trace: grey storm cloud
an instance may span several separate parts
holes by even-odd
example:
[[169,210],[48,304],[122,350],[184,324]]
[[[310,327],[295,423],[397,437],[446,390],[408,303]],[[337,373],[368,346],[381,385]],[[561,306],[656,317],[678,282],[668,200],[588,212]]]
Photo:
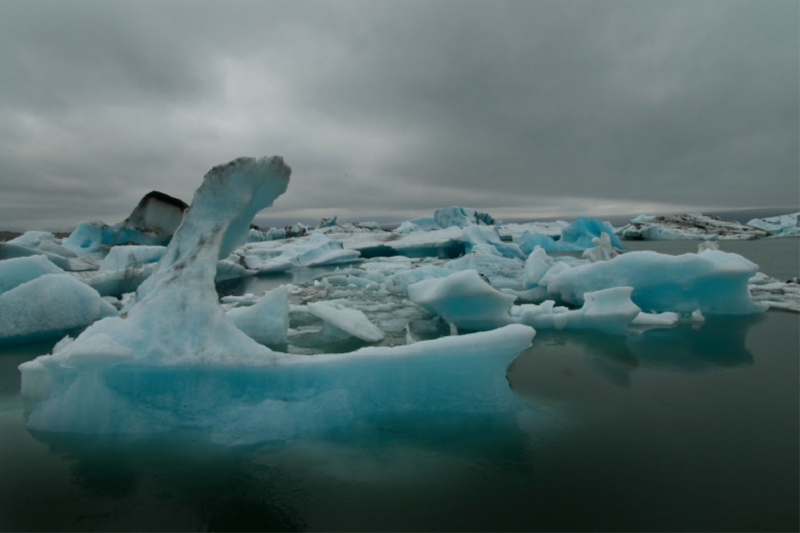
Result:
[[84,219],[121,220],[150,189],[160,190],[188,201],[208,168],[239,156],[283,155],[293,168],[292,184],[270,213],[284,217],[380,215],[410,218],[446,205],[467,205],[495,213],[529,217],[608,212],[788,206],[800,204],[800,12],[797,1],[736,1],[338,2],[49,2],[29,0],[0,3],[0,228],[67,228]]

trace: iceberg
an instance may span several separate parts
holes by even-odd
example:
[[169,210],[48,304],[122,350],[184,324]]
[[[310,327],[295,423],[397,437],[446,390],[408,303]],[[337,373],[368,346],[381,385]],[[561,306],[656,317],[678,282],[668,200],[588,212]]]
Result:
[[120,269],[82,272],[74,272],[72,275],[94,289],[102,296],[107,296],[120,297],[124,294],[134,292],[157,268],[157,263],[147,263],[142,265],[135,265]]
[[237,328],[259,343],[267,345],[283,345],[287,343],[287,334],[289,327],[289,314],[288,291],[287,286],[282,286],[267,293],[252,305],[231,309],[225,314]]
[[596,246],[583,251],[582,257],[593,263],[599,261],[603,261],[611,259],[619,255],[621,251],[614,247],[611,242],[610,235],[604,232],[598,237],[591,238],[592,243]]
[[520,250],[529,255],[537,246],[548,252],[559,252],[582,251],[586,248],[575,243],[554,240],[551,236],[538,233],[531,233],[527,230],[518,238]]
[[748,222],[747,225],[767,231],[772,237],[779,237],[800,236],[800,212],[761,219],[753,219]]
[[610,260],[570,267],[563,263],[557,263],[539,281],[539,285],[546,287],[549,293],[557,295],[566,302],[576,305],[583,304],[586,293],[613,287],[632,286],[631,300],[644,311],[690,313],[699,308],[704,314],[735,315],[763,312],[767,306],[753,302],[748,291],[748,281],[758,270],[758,266],[741,256],[716,250],[707,250],[699,254],[688,254],[673,256],[646,251],[626,253]]
[[364,234],[348,236],[343,242],[344,249],[358,250],[363,258],[383,257],[400,255],[412,258],[432,257],[447,258],[457,258],[465,253],[465,241],[462,228],[455,226],[445,229],[401,234],[388,232],[384,233]]
[[642,310],[631,301],[632,287],[611,288],[585,294],[583,307],[573,311],[565,307],[556,307],[554,301],[550,300],[538,305],[533,304],[513,305],[517,297],[494,289],[476,270],[465,270],[444,278],[424,280],[408,286],[409,299],[457,328],[476,331],[492,329],[508,324],[517,323],[540,329],[597,329],[613,333],[621,333]]
[[56,266],[43,255],[34,255],[32,256],[22,257],[4,260],[0,261],[0,295],[22,284],[33,280],[41,276],[48,274],[64,274],[63,270]]
[[95,290],[66,273],[52,273],[43,275],[14,287],[0,295],[0,344],[24,342],[38,339],[56,337],[71,329],[89,325],[96,320],[117,315],[116,308],[104,301]]
[[713,215],[704,215],[700,213],[689,213],[685,214],[660,216],[640,216],[632,219],[630,223],[616,230],[616,235],[626,240],[705,240],[709,239],[746,240],[760,238],[767,236],[769,232],[751,224],[744,225],[734,221],[725,221]]
[[52,263],[65,271],[84,271],[97,270],[99,266],[100,260],[93,258],[79,258],[65,255],[51,251],[46,251],[52,249],[46,246],[40,247],[30,247],[10,241],[8,242],[0,242],[0,260],[6,260],[16,258],[36,256],[44,256]]
[[178,199],[157,191],[152,191],[143,197],[128,217],[118,224],[110,226],[100,221],[81,221],[71,235],[63,241],[63,246],[71,250],[79,256],[83,256],[100,253],[101,249],[119,244],[164,245],[168,243],[180,224],[186,207],[185,203]]
[[767,305],[771,308],[787,311],[800,312],[800,279],[796,277],[785,282],[783,282],[759,272],[748,281],[748,286],[752,299],[760,304]]
[[336,304],[332,305],[324,302],[312,302],[307,305],[308,311],[324,321],[326,329],[330,333],[332,329],[336,334],[342,332],[368,342],[379,342],[385,338],[385,333],[370,322],[364,313],[356,309],[349,309],[340,304]]
[[483,245],[487,248],[491,247],[487,253],[494,254],[492,248],[500,255],[507,258],[525,259],[525,255],[517,244],[502,242],[495,228],[492,227],[472,225],[464,228],[461,239],[465,244],[465,250],[467,253],[471,252],[478,246]]
[[121,245],[112,247],[101,263],[99,269],[100,271],[117,270],[140,266],[145,264],[158,262],[166,250],[165,246],[139,246]]
[[[218,301],[214,283],[218,262],[248,238],[251,217],[285,191],[291,172],[280,157],[258,159],[242,158],[214,168],[207,174],[154,273],[140,286],[123,315],[97,321],[71,342],[60,343],[53,353],[20,365],[23,393],[41,400],[31,409],[27,427],[45,431],[100,434],[147,433],[176,430],[207,431],[216,441],[233,444],[292,438],[302,433],[320,431],[359,419],[408,413],[469,413],[511,412],[525,408],[508,387],[504,372],[511,359],[530,345],[535,332],[530,326],[515,324],[490,332],[418,342],[400,347],[371,347],[348,353],[310,356],[275,352],[254,340],[234,324],[238,322],[253,335],[250,325],[258,329],[259,303],[228,315]],[[343,310],[319,303],[333,311],[329,321],[361,329],[364,324]],[[285,288],[263,302],[264,309],[284,306]],[[398,313],[393,307],[377,303],[372,307]],[[68,275],[62,275],[87,291],[95,292]],[[364,276],[384,274],[363,269]],[[405,317],[419,316],[410,307]],[[59,275],[49,274],[27,284]]]
[[[96,434],[134,434],[182,430],[207,432],[213,440],[226,445],[293,439],[299,435],[332,429],[355,421],[429,413],[470,414],[517,412],[526,408],[509,387],[505,370],[512,359],[530,345],[535,333],[529,326],[513,325],[493,331],[431,340],[398,347],[367,347],[351,353],[310,356],[286,355],[274,365],[210,367],[197,365],[161,366],[130,364],[133,353],[109,338],[97,337],[94,343],[85,342],[61,363],[74,366],[68,370],[51,359],[42,358],[23,365],[23,392],[44,398],[29,415],[28,428],[48,431]],[[57,379],[25,379],[53,375]],[[66,352],[75,342],[52,357]]]
[[430,231],[444,229],[431,217],[422,217],[403,222],[394,231],[394,233],[404,234],[419,231]]
[[443,278],[423,280],[408,286],[409,299],[414,303],[460,328],[477,331],[497,328],[512,323],[509,310],[516,298],[499,291],[486,282],[476,270],[464,270]]
[[600,238],[602,234],[607,234],[612,245],[617,248],[623,249],[624,245],[614,232],[614,228],[607,222],[603,222],[597,219],[588,217],[580,216],[562,231],[561,240],[562,243],[572,243],[585,249],[590,248],[595,245],[592,238]]
[[617,287],[584,294],[584,304],[580,309],[570,310],[565,307],[554,307],[555,302],[551,300],[545,301],[542,305],[528,304],[512,307],[511,314],[516,322],[528,325],[538,329],[595,329],[611,333],[619,334],[624,333],[626,328],[640,313],[641,309],[631,301],[632,287]]
[[435,210],[434,215],[434,221],[439,227],[444,229],[454,227],[464,228],[473,225],[496,225],[497,221],[487,213],[481,212],[471,208],[466,208],[454,206],[447,208],[440,208]]

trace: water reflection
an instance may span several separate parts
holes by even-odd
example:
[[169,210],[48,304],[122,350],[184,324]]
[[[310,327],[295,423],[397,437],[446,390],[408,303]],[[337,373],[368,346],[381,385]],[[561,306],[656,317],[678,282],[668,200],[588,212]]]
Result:
[[746,346],[747,333],[751,327],[765,320],[765,313],[741,317],[707,317],[705,322],[698,328],[684,324],[672,329],[653,329],[645,331],[639,335],[631,335],[628,339],[628,344],[632,353],[642,362],[642,366],[653,366],[683,372],[697,372],[723,368],[754,365],[754,356]]
[[[468,500],[451,510],[441,508],[442,499],[448,500],[465,485],[474,486],[476,474],[531,476],[535,462],[531,461],[531,430],[553,427],[551,415],[499,414],[415,416],[373,418],[304,439],[262,445],[229,447],[213,445],[201,434],[175,433],[158,437],[139,438],[78,436],[31,431],[32,436],[70,464],[71,481],[81,489],[83,497],[95,500],[138,501],[147,496],[161,502],[155,516],[156,524],[171,524],[173,529],[291,531],[320,528],[335,529],[338,522],[346,530],[358,524],[369,529],[413,529],[418,517],[393,515],[399,500],[411,498],[426,520],[426,528],[446,529],[464,520],[458,516],[469,512]],[[102,530],[131,526],[114,513],[91,518]],[[180,526],[175,526],[175,517],[181,517]],[[389,515],[379,517],[381,508]]]
[[764,314],[741,317],[709,317],[701,325],[683,322],[672,328],[655,328],[643,331],[629,331],[627,335],[611,335],[595,331],[540,331],[534,339],[532,347],[521,354],[510,366],[508,376],[514,390],[525,397],[582,400],[589,398],[604,398],[608,396],[607,384],[618,389],[630,389],[637,373],[645,369],[687,373],[707,372],[754,365],[755,359],[746,342],[749,330],[766,319]]

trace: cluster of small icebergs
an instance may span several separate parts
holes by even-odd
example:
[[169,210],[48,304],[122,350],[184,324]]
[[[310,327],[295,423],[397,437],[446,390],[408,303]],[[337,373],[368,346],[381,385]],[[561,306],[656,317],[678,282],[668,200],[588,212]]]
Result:
[[[702,243],[698,253],[673,256],[649,252],[623,252],[626,233],[596,219],[581,217],[575,221],[503,225],[484,212],[458,207],[435,210],[434,216],[409,221],[388,232],[371,223],[337,225],[335,217],[312,229],[301,225],[264,231],[249,227],[253,216],[287,189],[290,170],[280,157],[257,159],[242,158],[210,170],[189,208],[160,194],[148,195],[125,222],[113,226],[87,221],[63,241],[43,232],[29,232],[0,247],[0,343],[62,336],[74,329],[89,326],[74,339],[66,335],[49,354],[22,365],[22,394],[39,400],[27,421],[33,429],[85,433],[127,433],[210,428],[226,443],[285,438],[359,417],[397,411],[444,410],[488,412],[520,408],[503,383],[506,364],[530,344],[536,329],[596,329],[615,335],[642,328],[673,326],[681,321],[702,322],[705,315],[742,315],[762,312],[769,307],[800,311],[798,281],[782,284],[757,272],[759,267],[741,256],[720,251],[714,242]],[[270,276],[293,269],[335,265],[307,283],[282,286],[265,294],[218,297],[215,283],[252,276]],[[217,379],[206,387],[186,387],[187,383]]]

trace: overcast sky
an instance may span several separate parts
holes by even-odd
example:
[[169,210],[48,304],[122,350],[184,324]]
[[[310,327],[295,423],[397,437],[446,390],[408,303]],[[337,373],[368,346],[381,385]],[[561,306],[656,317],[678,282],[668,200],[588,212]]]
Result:
[[436,206],[472,206],[501,218],[797,206],[800,201],[800,15],[797,1],[522,1],[267,2],[0,1],[0,229],[66,229],[87,218],[117,223],[153,188],[188,201],[210,167],[240,156],[282,155],[293,169],[289,191],[263,214],[281,220],[312,219],[337,214],[344,220],[430,216]]

